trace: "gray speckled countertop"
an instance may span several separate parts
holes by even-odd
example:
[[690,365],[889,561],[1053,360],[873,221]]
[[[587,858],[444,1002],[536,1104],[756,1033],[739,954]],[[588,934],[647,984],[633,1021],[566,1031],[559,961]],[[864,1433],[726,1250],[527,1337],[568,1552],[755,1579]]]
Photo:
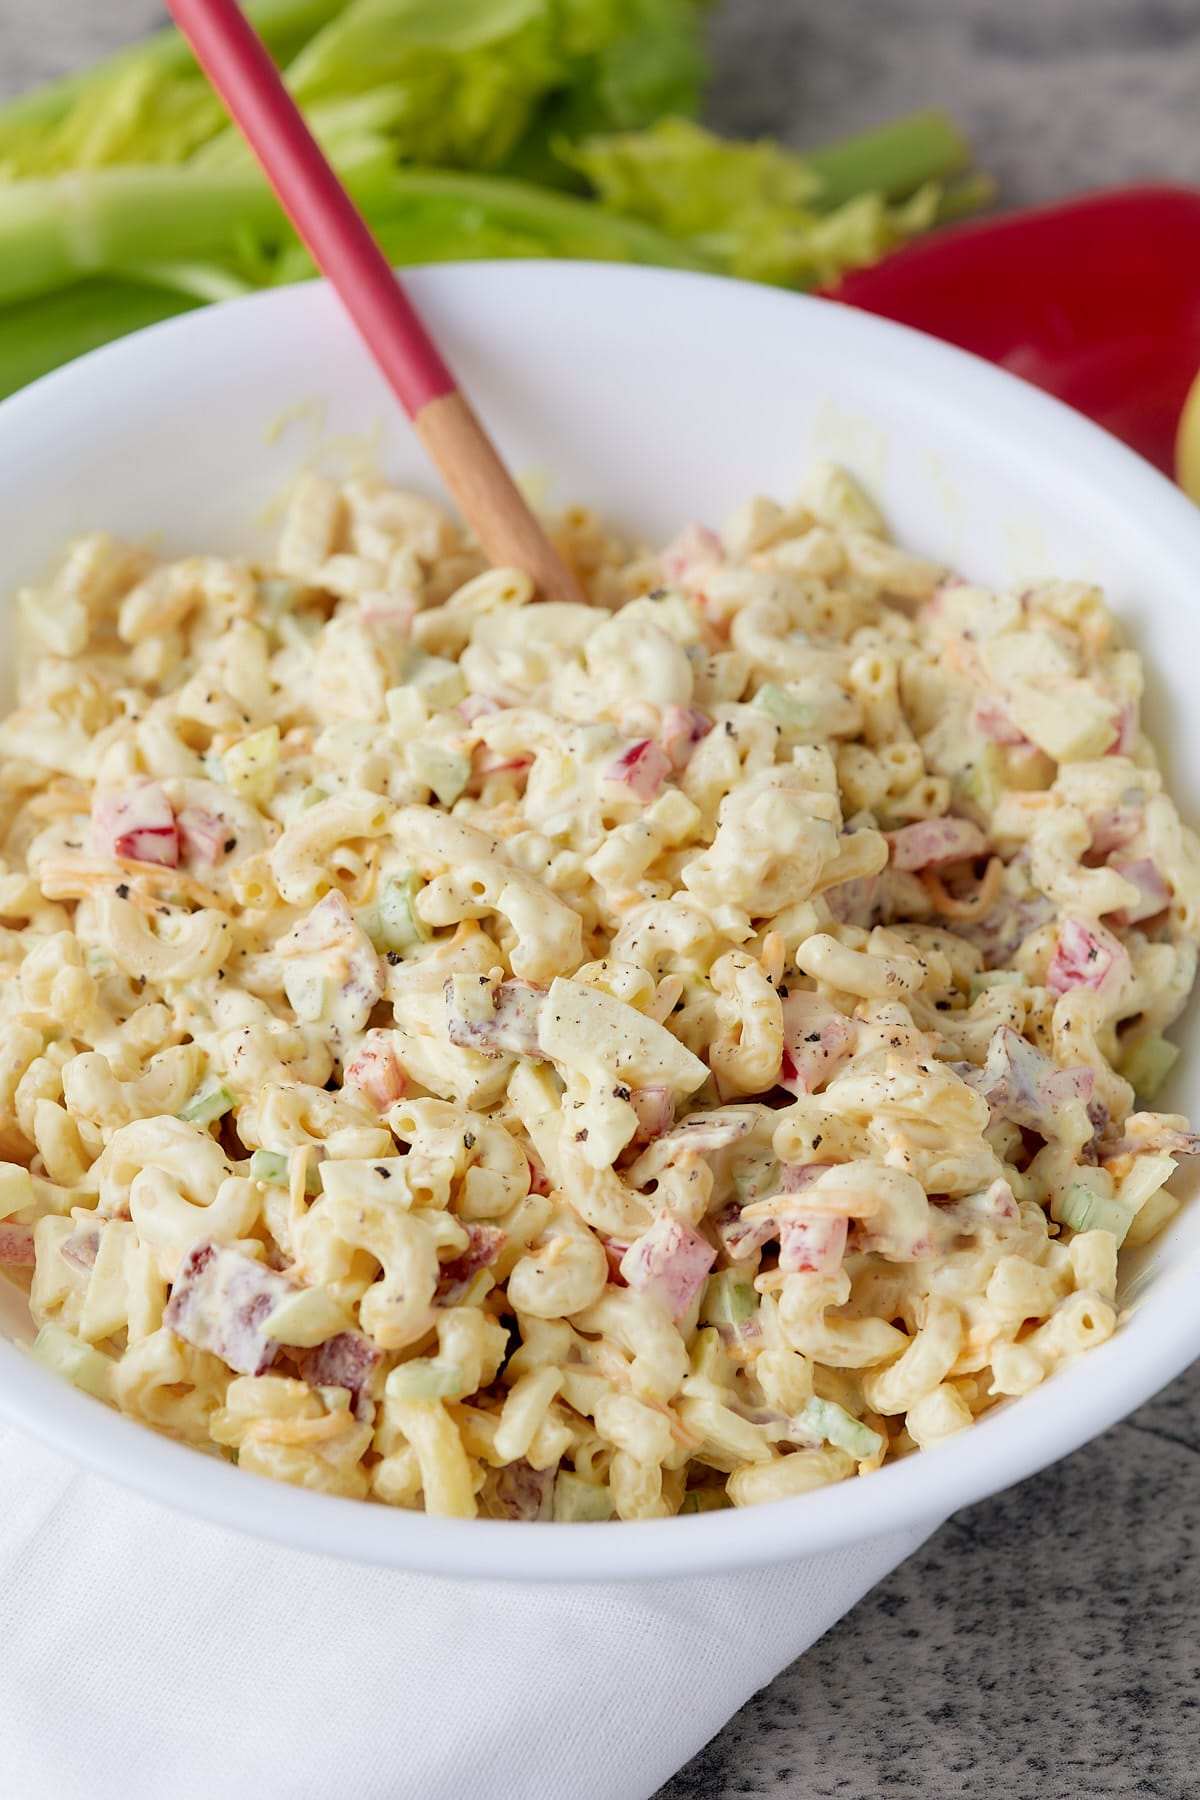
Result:
[[[893,1793],[929,1800],[1091,1800],[1091,1796],[1197,1800],[1200,1779],[1200,1368],[1114,1430],[1055,1468],[953,1519],[804,1657],[753,1699],[660,1794],[657,1800],[722,1800],[771,1794],[802,1800],[870,1800]],[[727,0],[712,28],[718,74],[709,111],[718,124],[746,133],[773,132],[800,146],[933,101],[956,111],[1011,204],[1137,177],[1200,181],[1200,0]],[[158,21],[153,0],[5,0],[0,21],[0,87],[11,90],[79,63]]]

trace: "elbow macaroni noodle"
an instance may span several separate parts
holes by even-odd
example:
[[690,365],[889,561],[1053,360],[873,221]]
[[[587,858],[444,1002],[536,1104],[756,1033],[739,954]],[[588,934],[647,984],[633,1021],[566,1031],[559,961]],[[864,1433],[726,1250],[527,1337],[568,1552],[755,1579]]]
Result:
[[559,527],[586,574],[591,606],[541,605],[521,572],[491,569],[438,506],[375,482],[301,481],[272,568],[206,556],[165,564],[98,534],[74,545],[47,587],[22,593],[19,706],[0,725],[3,806],[0,1264],[28,1290],[38,1356],[146,1425],[295,1485],[453,1517],[644,1519],[796,1496],[937,1443],[1115,1331],[1119,1245],[1144,1242],[1171,1217],[1174,1161],[1198,1146],[1179,1117],[1144,1110],[1174,1055],[1163,1036],[1191,993],[1200,935],[1200,853],[1169,798],[1138,719],[1142,671],[1095,591],[1066,581],[993,596],[890,544],[876,508],[842,470],[819,467],[790,508],[754,500],[718,535],[689,526],[662,555],[630,550],[576,510]]

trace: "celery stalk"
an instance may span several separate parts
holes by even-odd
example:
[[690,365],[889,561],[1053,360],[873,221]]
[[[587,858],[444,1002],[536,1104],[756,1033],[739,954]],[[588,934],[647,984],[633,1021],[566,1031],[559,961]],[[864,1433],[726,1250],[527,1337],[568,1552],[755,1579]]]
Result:
[[620,261],[710,271],[718,266],[702,252],[639,220],[618,216],[591,202],[496,176],[419,168],[397,170],[370,205],[371,221],[387,254],[396,265],[475,255],[541,255]]
[[[199,174],[179,166],[115,167],[0,184],[0,303],[32,298],[90,274],[113,273],[149,260],[165,263],[194,259],[239,260],[249,233],[279,242],[290,234],[280,209],[264,178],[253,168]],[[369,207],[387,178],[383,167],[342,171],[359,202]]]
[[289,1160],[286,1154],[259,1149],[254,1151],[250,1159],[249,1178],[270,1185],[287,1185],[289,1173]]
[[[51,126],[90,92],[132,68],[144,68],[162,74],[186,73],[196,67],[189,47],[179,32],[168,27],[87,68],[45,83],[0,105],[0,162],[20,149],[31,128],[42,131]],[[245,0],[244,9],[279,63],[290,61],[310,38],[345,7],[346,0]]]
[[208,1124],[224,1116],[234,1106],[234,1097],[220,1080],[211,1076],[201,1086],[176,1116],[183,1121],[199,1124]]
[[[238,268],[248,234],[283,242],[291,237],[274,197],[256,168],[200,170],[172,167],[113,167],[64,176],[0,184],[0,303],[30,299],[90,274],[111,273],[133,266],[214,260]],[[646,225],[607,214],[597,206],[497,178],[430,170],[389,171],[373,162],[342,173],[374,225],[386,251],[398,261],[423,261],[428,246],[440,260],[447,233],[454,239],[449,255],[479,255],[471,240],[481,226],[514,234],[519,241],[510,253],[579,256],[700,268],[710,266],[703,256]]]
[[931,181],[943,181],[968,169],[971,158],[970,146],[955,122],[939,109],[929,109],[906,116],[869,131],[802,152],[804,160],[822,183],[813,205],[828,211],[866,191],[877,191],[892,199],[902,198]]
[[980,173],[971,173],[945,183],[939,190],[936,207],[936,222],[940,224],[953,222],[972,214],[989,205],[996,197],[997,185],[993,177]]
[[1140,1102],[1149,1102],[1154,1099],[1178,1059],[1180,1052],[1177,1046],[1160,1037],[1151,1035],[1140,1039],[1120,1061],[1119,1072],[1133,1087]]
[[193,309],[197,302],[181,294],[133,281],[98,278],[71,284],[60,291],[0,309],[0,398],[82,354],[138,329]]
[[732,1503],[724,1489],[715,1487],[694,1488],[686,1493],[680,1508],[680,1514],[696,1514],[730,1508]]

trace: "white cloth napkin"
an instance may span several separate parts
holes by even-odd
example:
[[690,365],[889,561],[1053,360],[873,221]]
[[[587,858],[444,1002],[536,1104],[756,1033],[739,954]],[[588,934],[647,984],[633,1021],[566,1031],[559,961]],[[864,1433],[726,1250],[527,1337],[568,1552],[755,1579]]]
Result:
[[268,1546],[168,1511],[84,1473],[12,1430],[0,1430],[0,1784],[9,1800],[472,1800],[646,1800],[757,1690],[804,1650],[934,1529],[917,1529],[763,1572],[638,1586],[540,1587],[471,1583],[385,1572]]

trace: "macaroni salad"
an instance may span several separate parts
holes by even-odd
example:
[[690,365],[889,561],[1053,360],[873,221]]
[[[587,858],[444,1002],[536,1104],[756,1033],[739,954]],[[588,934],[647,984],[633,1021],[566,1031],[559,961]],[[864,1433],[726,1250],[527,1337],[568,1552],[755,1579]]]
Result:
[[1175,1159],[1200,1145],[1181,1117],[1147,1110],[1176,1053],[1164,1038],[1196,975],[1200,864],[1139,725],[1140,665],[1093,587],[1060,581],[990,594],[891,544],[873,504],[842,471],[821,466],[792,506],[754,499],[718,534],[691,525],[663,553],[634,552],[577,509],[556,526],[592,604],[537,603],[519,570],[490,569],[439,506],[371,480],[300,482],[271,568],[203,555],[168,563],[100,534],[75,543],[49,584],[18,596],[23,644],[19,707],[1,723],[0,1263],[29,1290],[39,1359],[146,1425],[296,1485],[442,1515],[566,1520],[641,1519],[795,1496],[937,1442],[1114,1332],[1118,1249],[1147,1241],[1172,1214]]

